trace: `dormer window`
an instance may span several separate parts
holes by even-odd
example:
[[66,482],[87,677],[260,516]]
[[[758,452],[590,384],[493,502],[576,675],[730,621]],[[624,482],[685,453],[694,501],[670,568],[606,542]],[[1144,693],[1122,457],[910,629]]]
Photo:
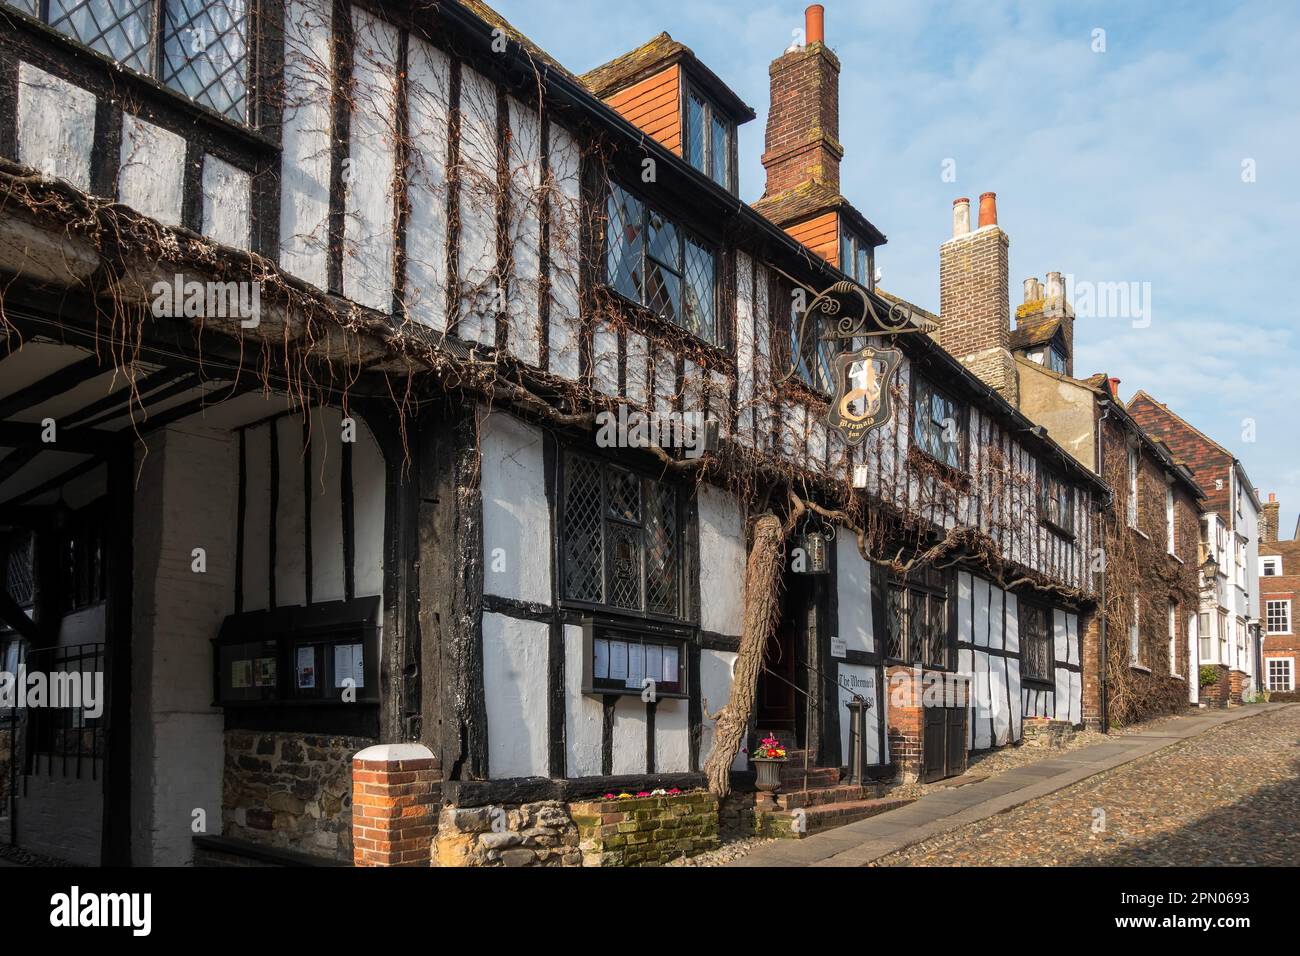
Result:
[[710,100],[694,89],[687,87],[684,154],[691,165],[732,192],[736,191],[732,159],[735,130],[735,124]]
[[840,270],[859,284],[869,289],[874,289],[873,263],[874,257],[874,249],[860,237],[845,228],[841,231],[840,248]]

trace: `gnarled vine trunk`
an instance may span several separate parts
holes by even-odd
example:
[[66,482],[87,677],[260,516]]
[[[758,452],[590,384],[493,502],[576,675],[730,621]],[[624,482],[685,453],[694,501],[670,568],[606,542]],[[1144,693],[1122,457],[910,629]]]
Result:
[[775,515],[767,512],[756,519],[751,549],[747,559],[744,593],[743,629],[728,702],[718,714],[713,746],[705,761],[704,768],[710,791],[722,798],[729,793],[729,771],[744,740],[756,698],[758,679],[768,641],[777,624],[779,615],[779,588],[783,559],[784,528]]

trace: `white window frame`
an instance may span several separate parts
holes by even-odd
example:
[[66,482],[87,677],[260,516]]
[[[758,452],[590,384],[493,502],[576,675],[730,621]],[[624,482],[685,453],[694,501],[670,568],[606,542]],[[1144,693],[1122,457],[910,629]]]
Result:
[[1138,488],[1139,458],[1138,449],[1130,444],[1128,448],[1128,493],[1127,514],[1129,526],[1136,529],[1138,525]]
[[[1265,601],[1265,623],[1267,635],[1290,635],[1292,631],[1292,608],[1290,599],[1274,599]],[[1272,612],[1275,607],[1282,608],[1281,623],[1286,629],[1274,629],[1272,621]]]
[[1175,503],[1172,485],[1166,487],[1166,503],[1167,549],[1170,555],[1176,555]]
[[1173,600],[1168,600],[1169,653],[1169,669],[1172,676],[1180,676],[1178,667],[1177,648],[1177,624],[1178,620],[1177,605]]
[[1263,556],[1259,559],[1261,564],[1260,571],[1260,577],[1266,577],[1282,576],[1283,568],[1281,556],[1274,556]]
[[1132,604],[1133,613],[1131,618],[1129,639],[1130,665],[1136,667],[1144,667],[1141,657],[1140,626],[1140,595],[1135,591],[1133,595]]
[[[1295,691],[1296,687],[1295,660],[1291,657],[1264,657],[1264,687],[1271,692]],[[1274,664],[1285,664],[1286,678],[1286,688],[1273,687],[1273,665]]]

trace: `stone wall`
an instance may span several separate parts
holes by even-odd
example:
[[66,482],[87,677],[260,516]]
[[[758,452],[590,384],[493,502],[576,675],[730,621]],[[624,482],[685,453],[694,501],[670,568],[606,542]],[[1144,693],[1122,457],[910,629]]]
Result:
[[433,865],[461,867],[475,866],[544,867],[579,866],[583,864],[583,856],[579,849],[579,832],[565,804],[559,801],[542,801],[514,806],[459,807],[447,806],[442,808],[433,845]]
[[225,764],[222,821],[224,836],[341,860],[352,860],[352,757],[374,741],[362,738],[232,730],[225,733]]
[[717,796],[707,791],[693,791],[688,793],[627,799],[602,800],[571,804],[569,809],[581,837],[580,847],[584,866],[656,866],[680,857],[704,852],[718,847],[719,809]]

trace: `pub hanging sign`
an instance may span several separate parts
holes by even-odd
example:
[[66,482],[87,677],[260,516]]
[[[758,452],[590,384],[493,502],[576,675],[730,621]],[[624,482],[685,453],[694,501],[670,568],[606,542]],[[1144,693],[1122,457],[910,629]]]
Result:
[[828,411],[828,424],[839,432],[849,446],[856,446],[873,430],[888,422],[893,417],[893,394],[888,386],[902,361],[902,352],[892,348],[881,349],[869,344],[863,348],[834,356],[835,396]]
[[[890,421],[895,413],[891,384],[902,360],[901,350],[877,346],[882,337],[924,331],[907,306],[899,302],[891,303],[883,314],[877,310],[866,290],[854,282],[840,281],[816,296],[801,312],[794,344],[802,355],[811,315],[814,335],[818,341],[835,343],[838,350],[851,345],[850,351],[837,350],[829,359],[835,392],[827,417],[828,424],[841,435],[849,446],[857,446],[872,431]],[[793,366],[782,382],[796,372]],[[816,331],[819,324],[825,325],[819,335]]]

